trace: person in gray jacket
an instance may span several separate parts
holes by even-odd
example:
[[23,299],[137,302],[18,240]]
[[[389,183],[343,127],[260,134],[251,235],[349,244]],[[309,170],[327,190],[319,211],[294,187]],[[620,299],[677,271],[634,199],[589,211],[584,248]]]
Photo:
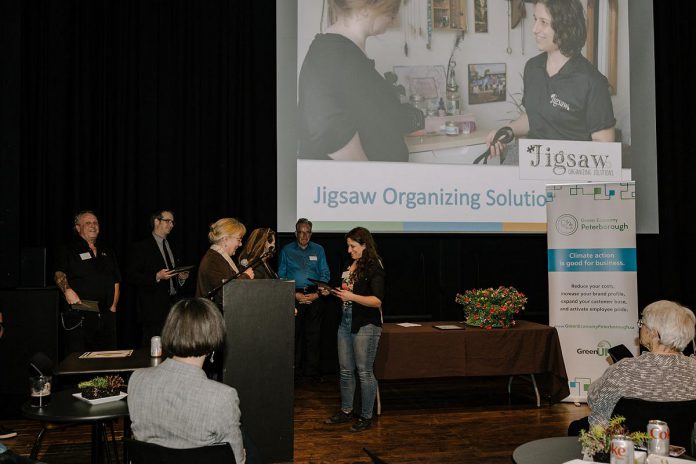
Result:
[[236,463],[241,464],[247,461],[240,427],[241,415],[237,391],[232,387],[207,378],[202,368],[205,358],[223,347],[225,336],[225,326],[219,310],[212,301],[201,298],[183,299],[175,304],[170,311],[162,331],[162,349],[171,356],[158,366],[135,371],[131,376],[128,387],[128,404],[134,439],[171,448],[191,448],[229,442],[234,452]]

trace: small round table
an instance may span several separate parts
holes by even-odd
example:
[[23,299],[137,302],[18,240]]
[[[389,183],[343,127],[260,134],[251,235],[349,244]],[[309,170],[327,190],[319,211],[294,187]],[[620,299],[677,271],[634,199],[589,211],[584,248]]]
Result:
[[556,437],[540,439],[525,443],[517,447],[513,452],[512,459],[515,464],[559,464],[576,459],[582,459],[582,454],[581,447],[577,436],[573,437]]
[[44,436],[48,425],[53,423],[92,424],[92,439],[91,462],[95,464],[101,462],[102,458],[105,433],[104,423],[122,417],[129,416],[127,402],[123,400],[94,405],[74,397],[75,389],[53,393],[49,405],[40,408],[31,406],[30,402],[25,402],[21,408],[22,414],[29,419],[37,420],[42,423],[42,429],[37,436],[30,456],[35,459]]

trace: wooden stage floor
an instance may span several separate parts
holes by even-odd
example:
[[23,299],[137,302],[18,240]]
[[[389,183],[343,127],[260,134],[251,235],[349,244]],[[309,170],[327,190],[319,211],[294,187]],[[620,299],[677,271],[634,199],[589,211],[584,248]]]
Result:
[[[297,383],[295,399],[294,455],[296,463],[367,463],[372,462],[362,450],[365,446],[389,463],[510,463],[513,450],[522,443],[540,438],[565,435],[569,422],[587,415],[589,410],[585,404],[579,407],[566,403],[536,407],[531,385],[522,379],[515,379],[510,405],[507,400],[507,378],[444,379],[421,381],[390,381],[381,383],[382,415],[375,421],[372,429],[359,433],[348,432],[349,425],[324,425],[323,420],[334,413],[339,403],[338,379],[336,375],[327,377],[323,383]],[[39,458],[45,462],[56,464],[80,464],[89,462],[90,427],[85,426],[48,431]],[[18,454],[28,455],[39,427],[38,423],[25,420],[4,420],[2,424],[18,431],[18,436],[3,442]],[[117,430],[117,439],[121,437],[121,426]]]

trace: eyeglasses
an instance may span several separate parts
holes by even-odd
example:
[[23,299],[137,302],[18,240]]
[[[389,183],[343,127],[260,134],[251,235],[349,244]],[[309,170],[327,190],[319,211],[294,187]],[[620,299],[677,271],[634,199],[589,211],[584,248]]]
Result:
[[174,219],[170,219],[161,217],[156,218],[161,221],[169,223],[173,226],[175,225],[175,223]]
[[237,236],[230,236],[231,239],[235,239],[241,243],[242,243],[242,238]]

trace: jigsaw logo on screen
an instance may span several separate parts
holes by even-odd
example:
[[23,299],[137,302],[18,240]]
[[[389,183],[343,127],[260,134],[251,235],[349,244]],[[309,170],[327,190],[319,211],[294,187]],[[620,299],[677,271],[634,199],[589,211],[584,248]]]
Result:
[[520,179],[557,181],[561,179],[566,180],[593,181],[618,181],[622,180],[621,163],[621,142],[603,142],[529,139],[520,139],[518,147],[520,175]]
[[592,349],[584,348],[577,348],[576,352],[579,354],[592,355],[596,355],[600,357],[605,357],[609,355],[609,350],[612,346],[610,342],[605,340],[603,340],[598,343],[596,348]]
[[555,176],[562,176],[568,172],[572,174],[601,175],[613,175],[612,164],[609,154],[593,154],[571,153],[560,150],[555,152],[548,146],[545,147],[539,143],[534,145],[529,145],[526,150],[531,157],[529,163],[532,168],[541,167],[550,168]]

